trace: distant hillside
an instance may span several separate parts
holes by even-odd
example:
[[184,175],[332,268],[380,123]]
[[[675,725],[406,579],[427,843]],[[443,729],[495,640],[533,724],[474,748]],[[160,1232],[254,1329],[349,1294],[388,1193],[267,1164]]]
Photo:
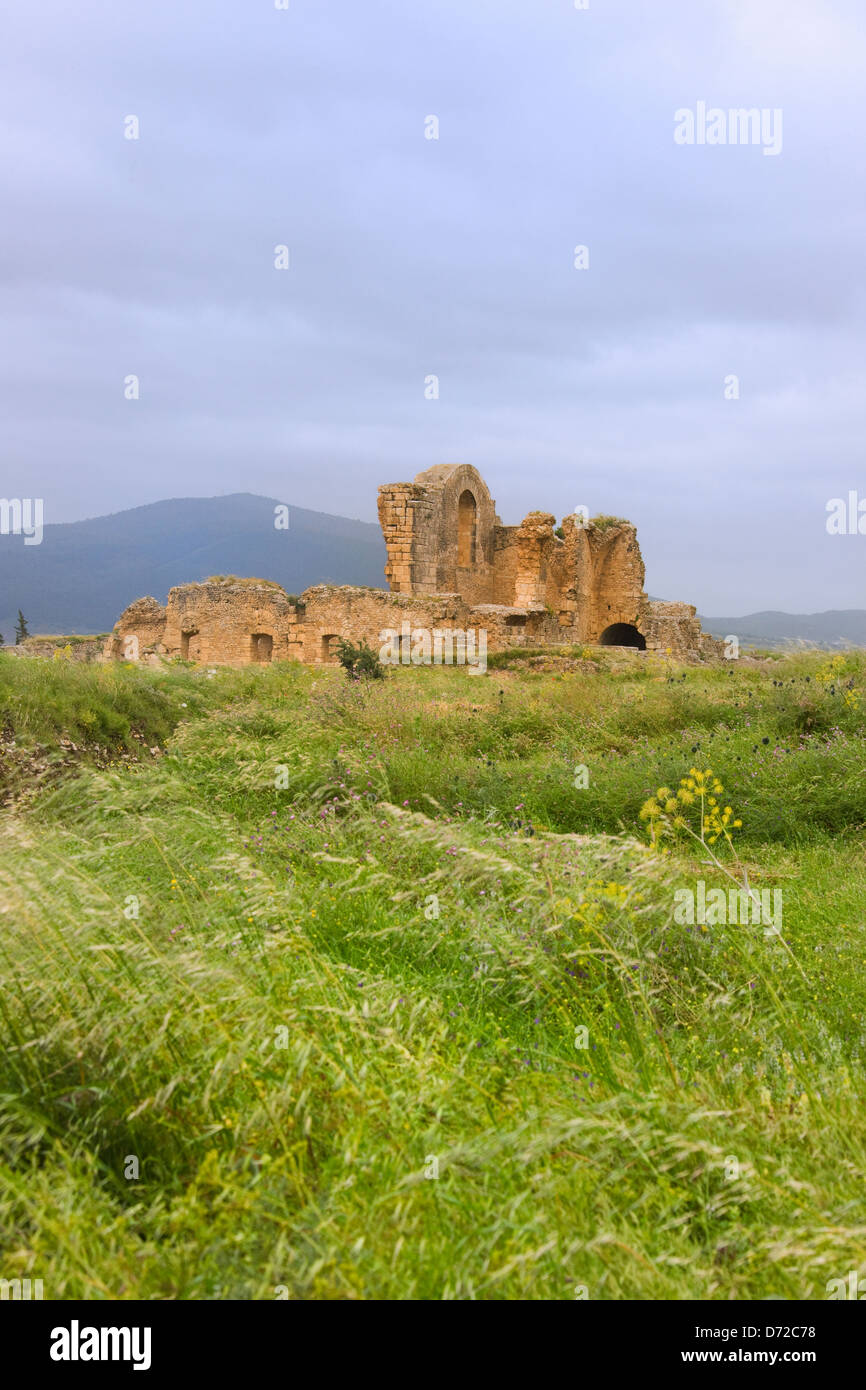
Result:
[[831,647],[851,645],[866,647],[866,610],[834,610],[808,615],[795,615],[777,611],[763,611],[739,617],[706,617],[698,614],[704,630],[715,636],[722,637],[732,634],[737,636],[741,644],[771,647],[798,640],[820,647]]
[[151,594],[163,603],[170,587],[220,572],[274,579],[292,594],[316,583],[358,584],[383,588],[386,551],[379,526],[290,506],[288,531],[274,529],[274,509],[279,500],[243,493],[222,497],[167,500],[107,516],[72,523],[46,525],[41,545],[25,546],[21,536],[0,535],[0,628],[7,643],[13,641],[18,608],[24,612],[30,632],[85,633],[109,630],[123,609],[135,598]]

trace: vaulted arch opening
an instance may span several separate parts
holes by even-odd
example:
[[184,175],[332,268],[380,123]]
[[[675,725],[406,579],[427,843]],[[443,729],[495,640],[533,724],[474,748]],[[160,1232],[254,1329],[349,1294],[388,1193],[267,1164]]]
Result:
[[272,661],[273,647],[273,635],[265,633],[255,633],[251,635],[251,643],[250,658],[252,662],[265,663]]
[[625,623],[615,623],[608,626],[602,633],[599,640],[601,645],[622,646],[630,647],[642,650],[646,650],[646,639],[635,626]]

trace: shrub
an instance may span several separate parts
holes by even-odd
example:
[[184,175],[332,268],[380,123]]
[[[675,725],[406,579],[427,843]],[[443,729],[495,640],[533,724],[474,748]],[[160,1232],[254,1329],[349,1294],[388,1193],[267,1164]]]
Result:
[[338,660],[350,679],[384,679],[385,670],[373,649],[363,640],[356,646],[342,638],[338,644]]

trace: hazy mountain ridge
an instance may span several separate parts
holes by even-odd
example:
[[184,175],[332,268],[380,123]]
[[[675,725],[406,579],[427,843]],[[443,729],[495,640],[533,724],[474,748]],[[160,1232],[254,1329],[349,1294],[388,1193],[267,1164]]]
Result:
[[88,520],[45,525],[42,544],[25,547],[22,536],[0,536],[0,628],[7,643],[13,640],[17,609],[22,609],[31,632],[96,632],[109,630],[125,607],[136,598],[150,594],[163,602],[171,586],[202,579],[215,572],[274,579],[292,594],[318,582],[384,587],[385,548],[379,525],[290,506],[288,529],[274,529],[276,499],[241,493],[221,497],[166,500]]
[[803,641],[815,646],[830,647],[851,645],[866,646],[866,610],[850,609],[846,610],[833,610],[812,614],[790,614],[776,610],[761,611],[738,617],[724,617],[698,616],[704,630],[717,637],[736,635],[742,645],[774,646],[793,641]]

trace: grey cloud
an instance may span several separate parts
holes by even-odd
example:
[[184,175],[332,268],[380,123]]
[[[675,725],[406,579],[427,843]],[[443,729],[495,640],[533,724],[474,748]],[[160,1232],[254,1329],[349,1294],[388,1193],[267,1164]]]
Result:
[[[293,1],[287,14],[249,3],[150,3],[140,7],[49,5],[12,14],[0,63],[4,94],[0,114],[10,167],[0,290],[8,330],[2,352],[6,495],[44,495],[47,522],[103,513],[168,496],[254,490],[305,506],[374,519],[376,486],[446,459],[471,461],[487,476],[504,520],[515,521],[532,506],[625,512],[639,524],[652,592],[696,601],[704,611],[861,606],[864,562],[855,539],[825,537],[825,500],[865,483],[863,327],[863,17],[854,3],[764,5],[595,1],[587,12],[525,0],[419,4]],[[769,160],[755,147],[676,147],[674,111],[698,101],[784,109],[784,152]],[[125,402],[121,383],[130,371],[141,376],[141,400]],[[289,244],[292,269],[273,270],[275,244]],[[141,140],[123,140],[123,116],[140,116]],[[590,270],[572,268],[574,244],[590,246]],[[423,400],[426,374],[440,375],[440,400]],[[726,374],[740,376],[740,400],[723,400]],[[440,140],[423,139],[424,117],[439,115]]]

